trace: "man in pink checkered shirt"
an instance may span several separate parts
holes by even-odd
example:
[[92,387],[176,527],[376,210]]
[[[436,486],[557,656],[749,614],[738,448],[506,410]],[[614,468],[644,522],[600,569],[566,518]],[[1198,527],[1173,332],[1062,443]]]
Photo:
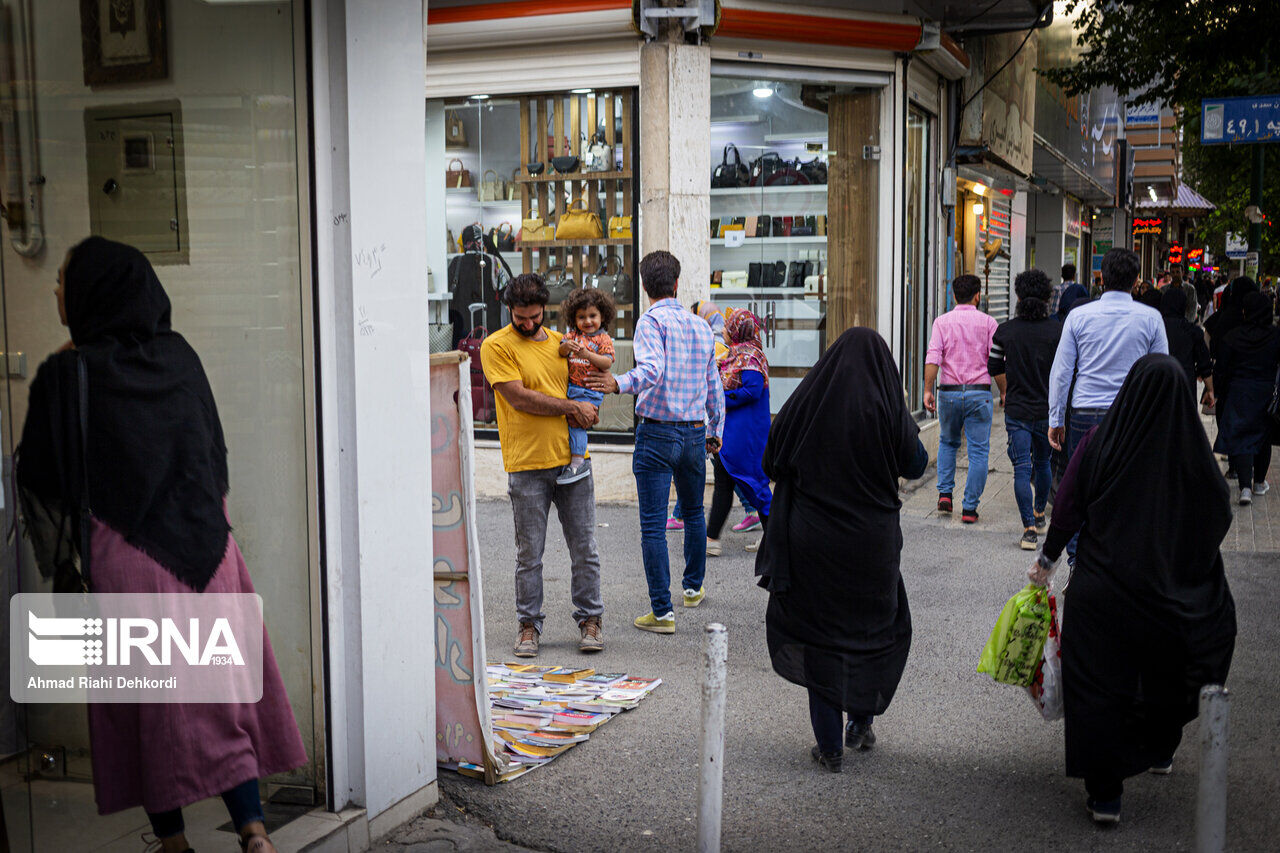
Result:
[[[962,522],[972,524],[979,520],[977,509],[987,478],[990,433],[993,411],[992,380],[987,368],[987,361],[997,324],[996,320],[976,308],[981,296],[981,281],[976,275],[961,275],[951,284],[957,307],[934,320],[925,362],[924,383],[924,405],[930,412],[937,410],[940,422],[939,448],[937,462],[938,512],[951,513],[956,463],[962,432],[967,443],[968,468],[962,506]],[[941,374],[936,397],[932,387]]]

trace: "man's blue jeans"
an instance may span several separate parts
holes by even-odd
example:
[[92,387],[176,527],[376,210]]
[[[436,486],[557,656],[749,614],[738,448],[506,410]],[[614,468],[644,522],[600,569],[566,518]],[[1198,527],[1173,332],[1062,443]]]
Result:
[[1047,437],[1048,419],[1029,421],[1005,417],[1008,442],[1008,455],[1013,466],[1015,496],[1024,529],[1035,525],[1035,516],[1044,513],[1052,482],[1050,459],[1051,448]]
[[672,612],[666,529],[668,497],[673,479],[682,511],[685,567],[682,588],[696,590],[702,588],[706,566],[706,529],[703,507],[706,472],[706,427],[679,426],[672,424],[639,423],[636,428],[632,468],[637,484],[642,542],[642,555],[653,615],[661,616]]
[[[1108,409],[1079,409],[1073,408],[1069,410],[1067,429],[1067,463],[1069,464],[1078,444],[1085,434],[1104,419]],[[1078,533],[1069,540],[1067,547],[1069,565],[1074,566],[1076,550],[1079,535]]]
[[940,438],[937,466],[937,487],[940,494],[951,494],[954,488],[956,457],[961,441],[962,430],[968,446],[968,471],[962,505],[963,510],[975,510],[984,490],[987,477],[990,434],[993,407],[991,391],[938,391],[938,408],[940,423]]

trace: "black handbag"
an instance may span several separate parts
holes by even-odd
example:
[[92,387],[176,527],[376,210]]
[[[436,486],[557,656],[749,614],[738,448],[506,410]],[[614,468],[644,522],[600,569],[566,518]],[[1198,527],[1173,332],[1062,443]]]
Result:
[[797,287],[801,288],[804,286],[805,278],[813,274],[814,266],[814,262],[810,261],[794,261],[789,264],[787,272],[787,280],[783,286],[790,287]]
[[812,215],[802,217],[797,217],[797,221],[803,218],[803,224],[792,225],[791,236],[815,236],[816,230],[816,217]]
[[551,167],[556,173],[565,174],[576,172],[579,168],[580,164],[579,158],[575,156],[559,156],[550,158]]
[[[713,189],[722,188],[738,188],[747,186],[751,178],[750,170],[743,164],[738,150],[734,144],[730,143],[725,146],[721,164],[714,168],[710,185]],[[731,165],[727,157],[731,149],[734,156],[734,161]]]
[[772,263],[753,263],[749,264],[748,286],[771,288],[785,285],[787,266],[785,261],[779,261]]
[[800,162],[798,158],[795,162],[796,167],[808,180],[809,184],[826,184],[828,181],[828,173],[827,164],[820,159],[815,157],[814,159],[805,163]]
[[526,170],[530,176],[534,176],[541,175],[543,172],[545,167],[543,162],[531,162],[526,164]]
[[759,262],[750,262],[748,266],[747,287],[752,288],[756,288],[761,286],[763,264]]
[[785,162],[777,152],[768,152],[752,161],[749,174],[749,186],[762,186],[774,172],[786,166]]

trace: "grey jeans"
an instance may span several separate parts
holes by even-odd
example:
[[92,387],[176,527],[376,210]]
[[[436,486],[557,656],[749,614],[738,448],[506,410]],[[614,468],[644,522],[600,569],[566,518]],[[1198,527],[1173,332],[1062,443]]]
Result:
[[517,557],[515,577],[515,595],[518,619],[522,622],[532,622],[540,634],[543,626],[543,557],[550,504],[555,503],[571,561],[571,597],[575,608],[573,616],[576,623],[603,613],[600,584],[600,564],[594,532],[596,528],[593,475],[568,485],[557,485],[556,478],[562,468],[558,468],[508,473],[508,491],[513,510]]

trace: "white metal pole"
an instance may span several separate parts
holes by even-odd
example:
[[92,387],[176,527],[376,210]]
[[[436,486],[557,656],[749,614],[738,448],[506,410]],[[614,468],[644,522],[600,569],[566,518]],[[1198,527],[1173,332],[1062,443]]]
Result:
[[1200,756],[1196,822],[1196,853],[1221,853],[1225,847],[1229,718],[1229,691],[1221,685],[1208,685],[1202,688],[1199,698],[1200,734]]
[[698,853],[713,853],[720,850],[723,779],[723,757],[726,696],[727,631],[721,623],[711,623],[705,627],[704,658],[704,673],[702,689],[700,747],[700,767],[698,789]]

